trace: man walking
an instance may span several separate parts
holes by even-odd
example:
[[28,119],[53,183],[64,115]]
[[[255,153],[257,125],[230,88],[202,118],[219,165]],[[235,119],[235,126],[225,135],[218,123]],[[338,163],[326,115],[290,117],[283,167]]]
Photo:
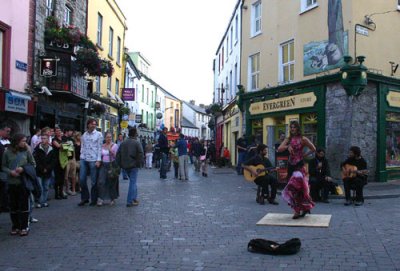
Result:
[[[6,173],[1,171],[1,167],[0,170],[0,212],[9,212],[8,195],[7,175]],[[11,129],[6,123],[1,123],[0,126],[0,164],[2,161],[2,156],[6,149],[6,145],[4,143],[3,145],[3,140],[8,140],[8,139]]]
[[236,143],[238,154],[238,158],[236,170],[238,175],[243,175],[243,171],[242,164],[245,160],[247,151],[247,142],[245,138],[245,135],[244,135],[238,139]]
[[127,207],[137,206],[140,203],[137,199],[137,181],[138,169],[143,165],[144,161],[144,154],[143,149],[141,143],[137,141],[137,132],[136,128],[131,128],[128,133],[129,138],[122,142],[117,152],[116,159],[117,164],[124,170],[125,170],[129,178],[129,186],[127,198]]
[[160,135],[158,140],[158,144],[160,149],[161,160],[160,171],[160,177],[161,179],[165,179],[167,178],[166,174],[167,172],[167,168],[168,160],[169,148],[167,136],[167,130],[169,130],[165,127],[164,127],[161,134]]
[[182,134],[180,134],[179,139],[175,147],[178,148],[179,169],[179,175],[182,180],[187,180],[189,179],[188,172],[188,161],[189,163],[188,154],[188,149],[186,140],[184,139],[184,135]]
[[[89,119],[87,122],[87,131],[82,135],[81,140],[80,172],[81,201],[77,206],[83,206],[89,202],[89,197],[91,198],[90,206],[95,206],[97,201],[97,185],[98,171],[101,164],[101,152],[103,141],[103,137],[101,133],[96,130],[97,122],[95,119]],[[91,191],[90,196],[87,183],[87,171],[90,170],[91,186]]]

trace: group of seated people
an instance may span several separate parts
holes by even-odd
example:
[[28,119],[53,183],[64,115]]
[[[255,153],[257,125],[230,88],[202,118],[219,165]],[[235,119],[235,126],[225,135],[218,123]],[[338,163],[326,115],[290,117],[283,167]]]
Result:
[[[345,197],[345,201],[344,205],[348,206],[353,203],[357,206],[364,204],[363,188],[367,183],[367,163],[361,155],[360,147],[352,146],[349,150],[348,158],[340,165],[341,170]],[[257,155],[243,163],[242,167],[258,177],[254,181],[258,187],[256,201],[260,204],[264,204],[264,199],[273,204],[279,204],[275,199],[277,190],[278,182],[272,169],[272,165],[270,161],[267,157],[268,149],[266,145],[260,144],[257,148]],[[337,194],[337,184],[331,176],[329,164],[325,156],[325,150],[322,148],[317,148],[313,159],[308,162],[309,183],[310,195],[315,202],[329,203],[329,194]],[[254,171],[252,166],[256,166],[261,164],[268,170],[267,174],[260,174]],[[355,190],[355,197],[352,197],[351,190]]]

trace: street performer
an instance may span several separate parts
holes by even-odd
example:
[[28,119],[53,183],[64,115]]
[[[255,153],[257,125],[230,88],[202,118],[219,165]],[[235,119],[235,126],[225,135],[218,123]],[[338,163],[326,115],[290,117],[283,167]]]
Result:
[[[264,204],[264,195],[267,195],[267,199],[269,203],[275,205],[280,204],[275,200],[277,191],[277,184],[278,184],[277,180],[274,176],[270,174],[272,168],[272,164],[268,158],[266,157],[268,153],[268,148],[265,144],[261,144],[257,146],[257,155],[253,157],[248,160],[242,165],[243,169],[251,172],[253,176],[257,176],[254,181],[258,186],[257,193],[257,202],[260,204]],[[264,172],[259,172],[253,169],[251,166],[257,166],[259,165],[263,165],[268,174],[260,174]],[[271,193],[269,193],[269,186],[271,186]]]
[[355,204],[357,206],[362,206],[364,201],[363,192],[363,188],[367,183],[367,163],[361,155],[361,149],[357,146],[352,146],[349,150],[349,154],[347,159],[341,163],[342,175],[343,183],[345,192],[345,196],[346,202],[343,204],[347,206],[352,204],[351,200],[350,191],[351,189],[355,189],[356,193]]

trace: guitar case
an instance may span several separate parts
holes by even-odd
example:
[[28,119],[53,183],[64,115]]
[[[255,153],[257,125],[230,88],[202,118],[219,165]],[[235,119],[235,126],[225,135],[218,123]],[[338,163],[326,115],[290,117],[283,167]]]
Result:
[[295,254],[300,251],[301,246],[301,242],[299,238],[293,238],[289,240],[282,244],[272,241],[259,238],[255,239],[252,239],[248,244],[248,250],[249,252],[265,254],[276,255],[290,255]]

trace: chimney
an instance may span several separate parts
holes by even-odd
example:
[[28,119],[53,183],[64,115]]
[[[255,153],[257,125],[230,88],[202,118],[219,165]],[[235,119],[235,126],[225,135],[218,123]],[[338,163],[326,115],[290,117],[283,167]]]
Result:
[[195,105],[195,100],[190,100],[190,104]]

